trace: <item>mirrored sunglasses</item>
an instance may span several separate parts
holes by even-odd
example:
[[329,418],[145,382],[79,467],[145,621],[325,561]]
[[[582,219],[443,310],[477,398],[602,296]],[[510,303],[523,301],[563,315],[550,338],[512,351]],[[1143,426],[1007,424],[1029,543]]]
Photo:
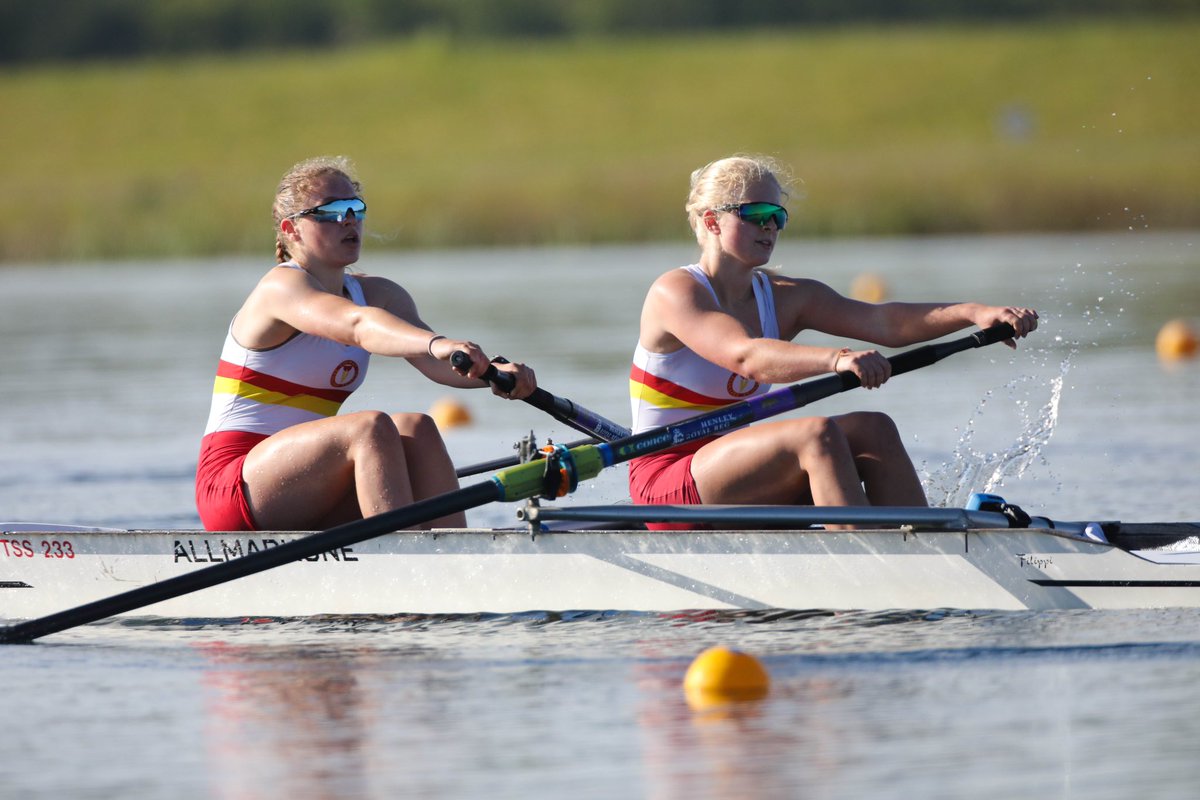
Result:
[[320,205],[295,213],[291,217],[307,216],[319,222],[331,222],[342,223],[349,215],[358,220],[365,219],[366,207],[365,201],[357,197],[329,201]]
[[766,226],[769,221],[774,220],[777,230],[784,230],[788,220],[788,211],[782,206],[777,204],[762,202],[738,203],[715,206],[712,210],[719,212],[736,212],[740,219],[762,227]]

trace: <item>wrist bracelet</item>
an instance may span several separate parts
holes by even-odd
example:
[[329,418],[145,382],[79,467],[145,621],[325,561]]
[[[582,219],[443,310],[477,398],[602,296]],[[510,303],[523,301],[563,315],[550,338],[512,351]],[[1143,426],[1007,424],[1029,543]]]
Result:
[[443,335],[435,335],[430,338],[427,347],[428,354],[432,357],[435,357],[432,351],[432,347],[433,343],[441,339],[445,339],[447,337]]

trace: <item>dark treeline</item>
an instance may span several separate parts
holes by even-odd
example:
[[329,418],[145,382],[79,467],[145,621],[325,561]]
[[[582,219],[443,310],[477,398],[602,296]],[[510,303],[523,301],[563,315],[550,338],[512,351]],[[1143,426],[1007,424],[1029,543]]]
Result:
[[0,0],[0,64],[128,58],[210,52],[232,52],[300,46],[332,47],[425,33],[465,38],[564,37],[655,34],[747,28],[797,28],[848,24],[963,23],[1065,19],[1085,17],[1189,15],[1200,13],[1200,0],[340,0]]

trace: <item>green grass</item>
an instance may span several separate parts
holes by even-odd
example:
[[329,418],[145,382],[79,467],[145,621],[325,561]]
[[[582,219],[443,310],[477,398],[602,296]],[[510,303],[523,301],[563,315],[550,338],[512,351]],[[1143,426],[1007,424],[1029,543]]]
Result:
[[[433,37],[346,51],[0,70],[0,181],[0,261],[273,252],[269,209],[277,179],[293,163],[310,155],[344,153],[356,159],[371,208],[369,230],[382,238],[372,248],[682,239],[690,236],[681,214],[689,171],[709,160],[737,151],[771,153],[792,166],[805,197],[791,202],[795,230],[814,236],[1200,226],[1199,21],[1023,27],[867,29],[565,42],[459,42]],[[1006,132],[1005,119],[1025,125],[1016,135]]]

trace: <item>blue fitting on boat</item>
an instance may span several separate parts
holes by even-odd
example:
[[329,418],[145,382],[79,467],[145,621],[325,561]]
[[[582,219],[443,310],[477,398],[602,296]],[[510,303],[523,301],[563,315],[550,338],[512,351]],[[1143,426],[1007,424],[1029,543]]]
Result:
[[972,493],[969,498],[965,506],[965,510],[972,510],[993,511],[1000,512],[1007,503],[1004,498],[998,495],[986,493]]

